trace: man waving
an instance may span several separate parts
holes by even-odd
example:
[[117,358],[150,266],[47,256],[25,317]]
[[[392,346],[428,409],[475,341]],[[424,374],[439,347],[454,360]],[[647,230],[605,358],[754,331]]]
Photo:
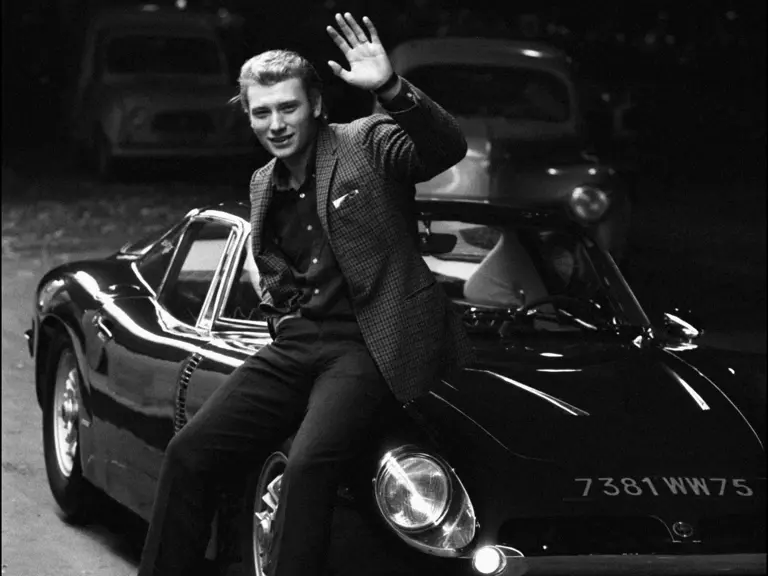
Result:
[[239,98],[257,138],[275,158],[253,174],[250,186],[253,255],[261,277],[262,309],[269,319],[275,341],[250,357],[223,383],[167,447],[139,575],[193,575],[202,561],[214,510],[216,483],[264,455],[296,431],[281,487],[268,562],[270,576],[320,576],[324,571],[329,543],[333,501],[342,467],[356,457],[383,404],[396,400],[403,404],[427,392],[443,375],[470,362],[471,350],[462,325],[420,254],[414,209],[415,183],[431,179],[463,159],[467,144],[454,118],[411,84],[395,75],[373,24],[364,17],[367,34],[349,13],[335,16],[339,31],[329,26],[328,33],[347,59],[349,69],[329,61],[332,71],[348,84],[375,93],[385,111],[345,124],[327,124],[320,79],[308,60],[293,52],[273,49],[253,57],[241,67]]

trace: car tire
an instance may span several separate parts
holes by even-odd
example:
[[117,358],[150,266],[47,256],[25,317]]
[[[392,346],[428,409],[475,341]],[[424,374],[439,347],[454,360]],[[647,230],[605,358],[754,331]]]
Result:
[[48,388],[44,398],[43,421],[43,437],[45,465],[51,491],[67,522],[75,524],[83,524],[92,518],[96,490],[83,476],[79,436],[80,426],[81,394],[82,377],[74,350],[68,337],[60,335],[53,341],[46,359],[45,377]]
[[268,492],[270,484],[284,472],[287,461],[286,451],[278,451],[271,454],[266,460],[259,473],[252,475],[247,484],[245,492],[245,512],[243,516],[243,524],[240,531],[241,537],[241,548],[242,568],[244,576],[265,576],[266,549],[269,536],[263,534],[263,523],[257,515],[267,513],[273,518],[276,507],[270,506],[263,498]]

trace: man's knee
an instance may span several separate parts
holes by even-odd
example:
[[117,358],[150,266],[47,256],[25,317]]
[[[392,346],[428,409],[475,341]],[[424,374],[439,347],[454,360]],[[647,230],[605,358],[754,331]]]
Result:
[[201,447],[198,439],[191,429],[185,427],[174,436],[169,443],[165,451],[165,459],[168,465],[178,470],[194,473],[204,472],[206,466],[203,456],[205,452]]

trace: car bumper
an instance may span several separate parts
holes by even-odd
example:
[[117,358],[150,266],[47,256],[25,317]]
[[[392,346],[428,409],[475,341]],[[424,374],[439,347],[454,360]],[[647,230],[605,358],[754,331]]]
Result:
[[24,332],[24,336],[26,340],[29,354],[32,356],[34,355],[34,328],[30,328]]
[[[559,576],[632,576],[636,575],[653,576],[710,576],[726,574],[730,576],[740,576],[766,574],[766,554],[714,554],[710,555],[614,555],[538,557],[507,557],[506,567],[496,576],[520,576],[524,575]],[[470,561],[464,560],[466,567],[458,573],[468,576],[479,576],[483,574],[473,568]]]

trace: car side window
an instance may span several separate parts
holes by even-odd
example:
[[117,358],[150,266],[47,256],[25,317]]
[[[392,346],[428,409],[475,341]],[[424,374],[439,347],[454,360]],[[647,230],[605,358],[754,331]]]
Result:
[[242,253],[233,284],[227,297],[221,317],[225,320],[263,321],[264,317],[259,308],[261,301],[261,295],[260,276],[253,257],[250,239],[246,241],[246,247]]
[[175,233],[157,242],[141,259],[137,264],[137,268],[139,273],[148,285],[156,292],[159,288],[172,259],[175,248],[181,235],[181,229]]
[[196,324],[216,274],[224,255],[230,236],[233,232],[233,226],[224,222],[212,220],[200,220],[192,223],[187,230],[160,296],[160,302],[169,313],[179,320],[191,325]]

